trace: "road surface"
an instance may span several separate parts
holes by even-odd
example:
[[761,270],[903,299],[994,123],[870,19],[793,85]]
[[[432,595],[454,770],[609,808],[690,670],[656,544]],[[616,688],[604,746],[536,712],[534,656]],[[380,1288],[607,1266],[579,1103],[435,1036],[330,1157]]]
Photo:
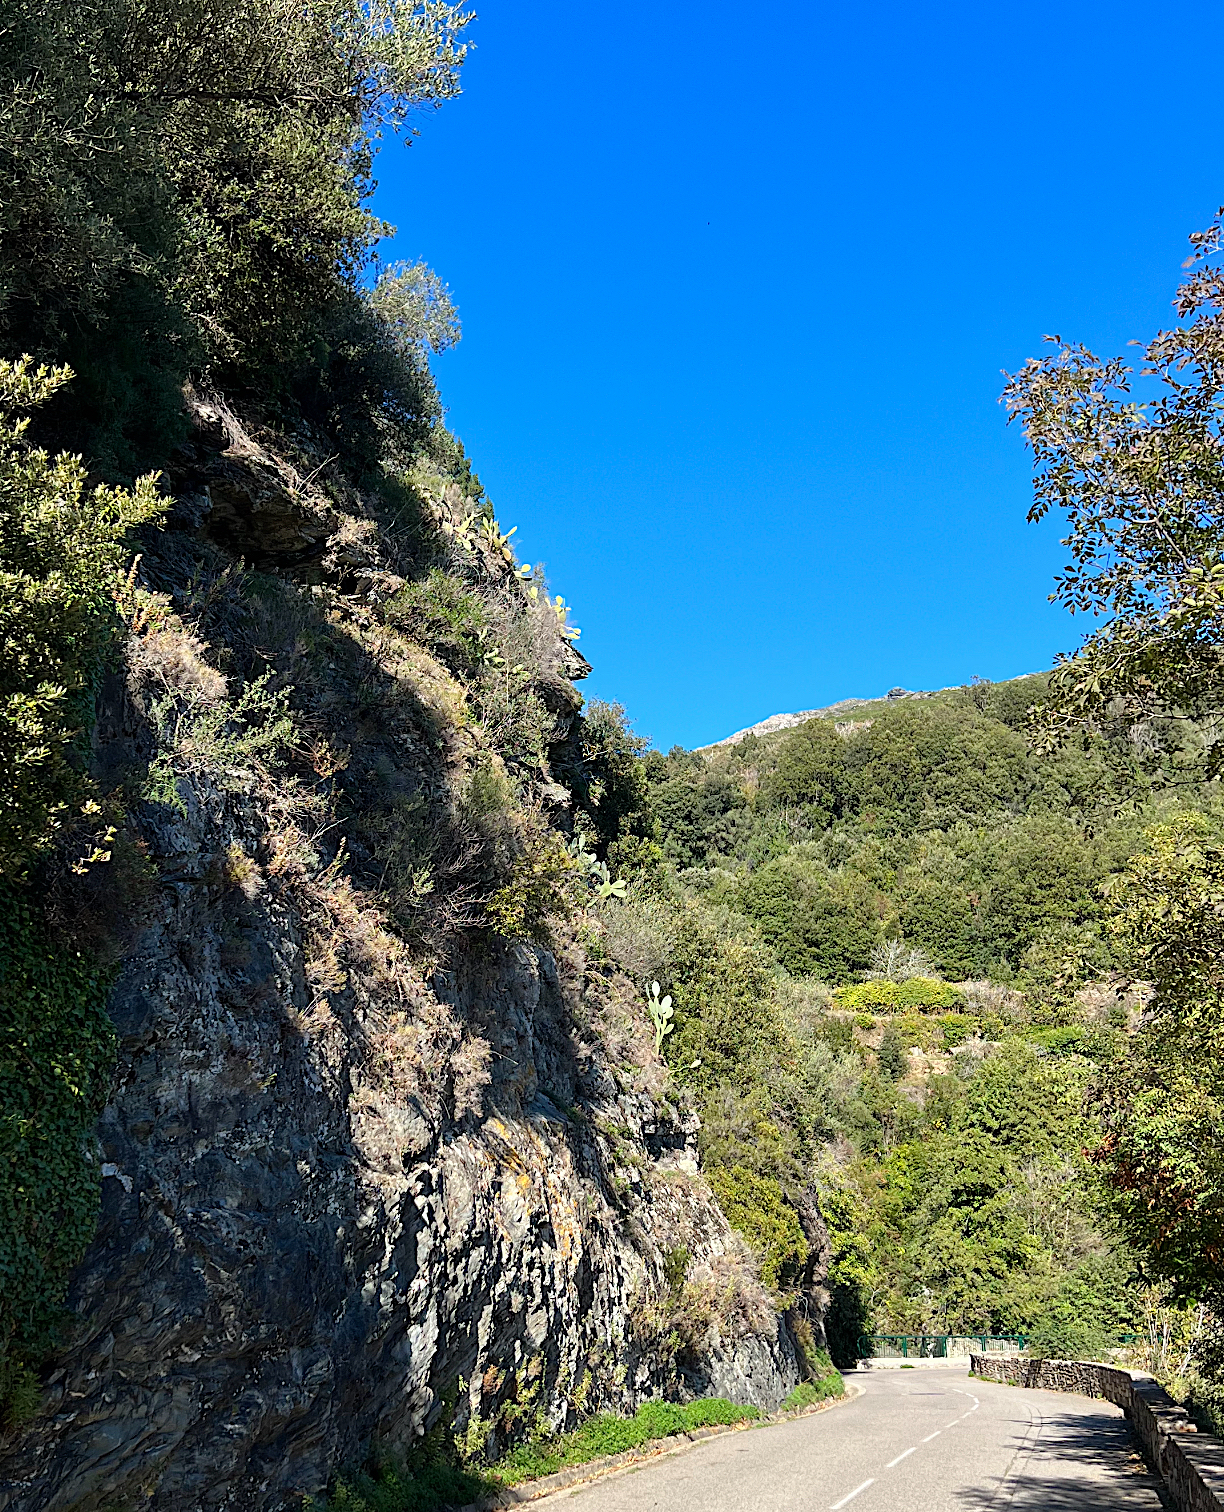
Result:
[[1162,1504],[1155,1480],[1145,1468],[1120,1410],[1103,1401],[970,1380],[966,1369],[871,1372],[858,1378],[866,1389],[860,1399],[784,1424],[724,1435],[585,1486],[554,1494],[539,1505],[573,1502],[572,1512],[910,1512],[1157,1512]]

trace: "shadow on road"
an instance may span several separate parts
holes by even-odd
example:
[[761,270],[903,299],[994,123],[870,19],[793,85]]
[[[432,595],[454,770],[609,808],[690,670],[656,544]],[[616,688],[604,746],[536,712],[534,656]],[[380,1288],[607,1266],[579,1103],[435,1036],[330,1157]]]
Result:
[[1044,1412],[1039,1439],[1023,1434],[1011,1445],[1019,1454],[1002,1486],[966,1488],[956,1494],[958,1508],[1018,1512],[1154,1512],[1161,1507],[1171,1507],[1159,1483],[1144,1463],[1125,1420],[1108,1412]]

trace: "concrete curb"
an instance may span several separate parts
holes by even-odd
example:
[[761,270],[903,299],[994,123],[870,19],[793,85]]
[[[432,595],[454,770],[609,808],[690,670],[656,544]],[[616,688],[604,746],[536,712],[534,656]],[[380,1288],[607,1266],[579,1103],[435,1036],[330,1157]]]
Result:
[[961,1356],[907,1359],[899,1358],[875,1358],[859,1360],[857,1366],[858,1372],[867,1373],[905,1369],[959,1369],[968,1370],[970,1358],[968,1354]]
[[857,1382],[846,1382],[845,1394],[793,1412],[771,1414],[766,1417],[735,1424],[709,1426],[645,1443],[633,1449],[564,1469],[553,1474],[506,1488],[493,1496],[469,1504],[456,1512],[489,1512],[537,1500],[559,1491],[600,1480],[621,1470],[687,1450],[708,1439],[730,1433],[770,1427],[807,1417],[853,1400],[862,1395],[865,1388]]

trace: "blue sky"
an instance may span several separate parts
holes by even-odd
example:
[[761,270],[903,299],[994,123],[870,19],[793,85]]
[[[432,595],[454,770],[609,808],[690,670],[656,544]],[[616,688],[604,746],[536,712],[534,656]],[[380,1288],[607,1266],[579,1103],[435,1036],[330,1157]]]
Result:
[[554,589],[572,603],[593,673],[583,692],[624,702],[638,730],[660,747],[704,744],[769,715],[903,686],[928,688],[1037,670],[1077,642],[1080,628],[1045,600],[1062,556],[1056,527],[1026,525],[1031,473],[1021,439],[996,402],[1003,379],[1053,331],[1111,351],[1167,322],[1188,233],[1205,225],[1224,196],[1218,136],[1224,8],[1108,3],[826,5],[779,0],[772,7],[678,0],[670,6],[482,0],[462,97],[425,118],[410,150],[390,142],[379,159],[375,209],[400,229],[384,256],[426,259],[450,285],[464,324],[463,342],[435,362],[445,404],[523,561],[543,561]]

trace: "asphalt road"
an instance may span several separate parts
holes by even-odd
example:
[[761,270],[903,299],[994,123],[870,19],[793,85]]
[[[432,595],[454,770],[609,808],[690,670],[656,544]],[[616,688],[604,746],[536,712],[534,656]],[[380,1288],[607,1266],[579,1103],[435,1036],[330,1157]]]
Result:
[[1144,1467],[1120,1410],[1102,1401],[972,1381],[965,1370],[941,1369],[868,1373],[861,1377],[864,1396],[822,1413],[757,1430],[729,1434],[545,1499],[546,1503],[575,1502],[573,1512],[868,1512],[1156,1512],[1162,1506],[1156,1482]]

